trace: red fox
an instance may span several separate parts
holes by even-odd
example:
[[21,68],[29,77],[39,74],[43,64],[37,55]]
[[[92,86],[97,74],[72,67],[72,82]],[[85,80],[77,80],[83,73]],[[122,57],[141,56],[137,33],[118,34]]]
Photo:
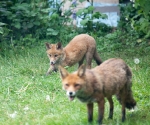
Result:
[[105,96],[108,100],[110,105],[109,113],[109,117],[107,117],[113,119],[113,112],[114,106],[112,98],[113,95],[116,95],[119,101],[122,106],[122,122],[126,121],[125,120],[126,114],[125,107],[129,109],[131,109],[135,107],[136,106],[136,102],[133,97],[131,88],[132,84],[132,74],[130,69],[122,59],[113,58],[105,61],[100,65],[92,69],[86,69],[84,65],[81,65],[77,71],[73,73],[68,73],[67,70],[60,66],[59,65],[59,69],[60,75],[62,80],[63,88],[66,92],[67,95],[71,101],[76,97],[81,101],[87,103],[88,115],[88,121],[92,123],[93,117],[93,103],[97,101],[98,107],[98,123],[101,124],[103,119],[104,111],[104,100]]
[[91,63],[93,58],[94,59],[98,65],[102,63],[102,60],[100,58],[96,49],[96,43],[94,38],[86,34],[81,34],[76,36],[69,42],[69,44],[64,48],[63,48],[61,43],[60,42],[56,44],[52,44],[46,43],[47,53],[48,56],[50,60],[50,67],[47,72],[47,75],[51,73],[53,71],[57,71],[58,67],[58,65],[65,66],[71,66],[77,63],[79,63],[79,67],[83,62],[85,57],[87,66],[86,67],[90,69],[91,67]]

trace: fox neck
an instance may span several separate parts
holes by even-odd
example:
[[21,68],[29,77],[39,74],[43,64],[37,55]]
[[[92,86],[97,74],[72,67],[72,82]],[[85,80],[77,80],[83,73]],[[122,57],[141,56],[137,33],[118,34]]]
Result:
[[66,49],[63,49],[62,60],[61,58],[60,63],[63,67],[66,66],[67,66],[67,61],[66,56],[67,58],[67,54],[65,50]]
[[78,99],[82,102],[91,102],[95,101],[93,97],[96,91],[91,92],[93,93],[88,93],[85,91],[86,92],[82,92],[78,95],[77,96]]
[[85,102],[94,102],[98,101],[98,98],[96,97],[97,93],[102,93],[102,88],[104,87],[100,84],[98,84],[97,78],[93,72],[92,71],[87,69],[86,72],[86,84],[84,88],[84,90],[83,88],[81,92],[83,93],[78,94],[77,97],[80,101]]
[[93,88],[92,84],[90,84],[88,80],[86,80],[86,84],[82,90],[81,89],[77,95],[77,98],[82,102],[94,102],[95,100],[93,98],[94,95],[97,91],[96,92],[95,88]]

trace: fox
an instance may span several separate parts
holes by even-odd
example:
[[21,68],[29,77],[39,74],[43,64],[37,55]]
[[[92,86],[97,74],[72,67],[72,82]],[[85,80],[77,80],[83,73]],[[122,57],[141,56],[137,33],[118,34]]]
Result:
[[120,58],[110,58],[102,63],[102,64],[91,69],[86,69],[85,65],[83,64],[80,66],[78,70],[72,73],[69,73],[66,69],[61,66],[59,66],[59,70],[60,76],[62,83],[62,88],[66,91],[66,95],[67,95],[70,101],[73,101],[75,97],[79,99],[81,102],[86,103],[87,107],[88,117],[88,122],[92,122],[93,120],[93,113],[94,103],[98,103],[98,123],[101,124],[104,116],[105,99],[106,97],[109,103],[109,114],[108,118],[113,120],[113,115],[114,105],[112,97],[115,94],[119,102],[122,106],[122,122],[124,122],[126,118],[126,108],[130,109],[134,109],[136,105],[136,101],[133,97],[132,90],[132,73],[130,68],[125,62],[125,61]]
[[46,52],[50,61],[50,67],[47,72],[46,75],[50,74],[54,71],[57,71],[58,69],[58,65],[60,65],[64,67],[67,66],[72,66],[77,63],[79,64],[78,68],[83,62],[85,58],[86,60],[86,67],[90,69],[91,67],[91,63],[93,58],[96,62],[98,66],[99,65],[103,62],[102,61],[97,51],[96,47],[96,43],[95,39],[91,36],[87,34],[82,34],[75,36],[63,49],[61,42],[59,42],[55,44],[51,44],[46,42]]

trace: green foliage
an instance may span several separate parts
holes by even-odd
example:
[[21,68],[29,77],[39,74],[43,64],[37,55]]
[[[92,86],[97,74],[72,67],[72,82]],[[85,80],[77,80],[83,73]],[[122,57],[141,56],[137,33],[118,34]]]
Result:
[[[69,33],[72,29],[65,25],[72,22],[70,17],[71,13],[71,9],[64,12],[64,15],[62,15],[61,8],[64,4],[64,1],[60,3],[57,3],[52,0],[48,2],[47,0],[36,0],[32,1],[32,0],[27,1],[23,0],[21,1],[1,1],[0,8],[0,17],[1,27],[0,25],[1,40],[1,42],[4,37],[4,29],[1,25],[5,23],[5,28],[9,31],[7,35],[5,35],[6,36],[8,40],[12,39],[15,41],[24,40],[20,42],[29,42],[26,37],[31,38],[30,35],[35,39],[38,41],[38,39],[44,39],[53,38],[55,42],[55,40],[64,40],[63,36]],[[19,43],[17,44],[21,44],[23,43]],[[32,40],[33,39],[29,40],[32,41]]]
[[132,18],[131,23],[138,32],[142,32],[144,34],[145,38],[150,38],[150,12],[149,14],[150,10],[150,6],[149,8],[150,2],[149,0],[145,0],[141,1],[142,0],[137,0],[135,3],[135,8],[137,12],[137,14]]
[[47,33],[45,34],[49,37],[47,38],[53,38],[54,40],[55,42],[55,40],[60,41],[66,41],[65,37],[64,39],[63,37],[68,34],[69,31],[71,34],[71,30],[74,28],[70,26],[70,27],[67,25],[72,23],[72,19],[70,17],[72,13],[71,11],[73,7],[69,7],[71,8],[68,10],[64,10],[62,15],[62,12],[61,7],[64,6],[65,1],[59,2],[61,3],[56,3],[52,0],[49,2],[51,6],[54,6],[54,8],[51,8],[50,14],[50,18],[49,22],[51,22],[46,25],[48,25],[47,29]]
[[[140,7],[136,8],[135,6],[136,6],[134,2],[129,2],[131,3],[125,4],[127,5],[123,4],[120,7],[121,14],[120,21],[118,23],[118,29],[121,33],[121,35],[119,35],[117,39],[121,41],[120,48],[122,48],[130,46],[131,48],[135,46],[141,46],[141,48],[148,48],[149,44],[149,30],[148,32],[149,26],[148,26],[150,23],[145,20],[142,16],[139,16]],[[134,49],[131,49],[131,51],[134,51]]]
[[[101,30],[101,32],[104,26],[106,28],[107,26],[106,25],[99,22],[98,19],[106,19],[107,17],[107,15],[105,14],[103,14],[99,12],[94,12],[94,7],[92,6],[88,6],[88,7],[81,9],[78,10],[77,15],[79,17],[82,19],[80,23],[84,30],[88,32],[92,32],[96,31],[97,33],[97,30]],[[94,21],[95,19],[95,23]],[[107,29],[109,29],[108,27]]]
[[4,34],[4,30],[3,26],[5,26],[7,24],[0,22],[0,33],[1,35]]
[[141,1],[142,0],[136,0],[136,2],[132,2],[127,4],[126,6],[122,6],[121,9],[121,11],[123,15],[121,17],[121,21],[125,21],[124,22],[122,25],[124,28],[125,29],[127,30],[127,27],[129,30],[129,26],[130,27],[137,32],[138,32],[139,36],[142,37],[146,38],[150,38],[150,12],[149,14],[150,10],[149,4],[150,6],[150,2],[149,0],[145,0]]
[[117,29],[113,32],[106,34],[108,35],[102,36],[97,36],[93,34],[91,34],[96,40],[98,48],[99,51],[103,51],[108,52],[108,51],[110,52],[118,50],[118,51],[122,51],[127,48],[131,50],[130,51],[134,52],[138,50],[133,49],[136,47],[140,47],[142,49],[146,50],[146,49],[150,50],[149,44],[147,39],[141,39],[139,38],[139,34],[132,29],[130,27],[130,31],[128,32],[118,28],[119,29]]
[[34,37],[37,38],[41,37],[44,33],[47,30],[43,27],[47,24],[46,23],[45,21],[47,17],[48,19],[47,13],[43,11],[46,9],[47,3],[46,1],[41,2],[38,0],[33,1],[35,2],[30,1],[30,2],[21,0],[23,1],[2,1],[0,2],[4,4],[0,4],[3,6],[0,6],[3,11],[2,10],[0,14],[1,18],[0,21],[5,23],[7,24],[7,28],[11,31],[8,36],[8,40],[9,39],[11,38],[20,40],[20,37],[25,37],[27,33],[28,34],[33,34]]
[[5,41],[5,39],[8,35],[10,31],[7,27],[7,24],[5,23],[0,22],[0,42],[3,41]]
[[[82,33],[88,33],[93,32],[98,35],[102,35],[107,32],[109,32],[111,28],[107,26],[104,24],[97,22],[93,22],[94,19],[106,18],[106,15],[102,14],[98,12],[93,12],[94,8],[92,5],[87,8],[82,9],[77,12],[77,16],[82,17],[81,26],[82,24],[83,28],[78,28],[72,25],[73,23],[73,19],[71,18],[72,12],[72,10],[76,7],[73,5],[71,5],[68,10],[63,10],[63,12],[62,13],[62,8],[64,5],[65,1],[58,2],[53,0],[48,0],[50,1],[44,0],[32,0],[24,1],[26,0],[17,1],[19,0],[11,1],[6,1],[2,0],[0,6],[0,23],[1,21],[0,30],[0,40],[2,41],[4,40],[9,44],[22,46],[27,45],[31,45],[41,40],[42,39],[51,39],[52,42],[59,42],[57,41],[67,42],[71,39],[76,35]],[[84,0],[80,0],[80,2],[86,1]]]
[[[121,5],[121,15],[120,19],[119,24],[116,31],[111,27],[110,27],[96,20],[108,18],[107,16],[98,12],[94,12],[94,7],[92,6],[78,10],[77,15],[82,19],[81,24],[82,27],[77,27],[73,25],[73,19],[71,18],[72,12],[76,6],[72,5],[69,8],[69,9],[62,12],[62,8],[64,5],[65,1],[58,2],[54,2],[54,0],[48,0],[50,1],[44,0],[22,0],[20,1],[16,0],[10,1],[6,1],[2,0],[0,3],[0,42],[5,41],[8,45],[17,46],[32,46],[43,39],[54,43],[60,41],[66,44],[76,35],[82,33],[86,33],[90,34],[100,41],[100,44],[106,46],[101,48],[110,50],[114,50],[119,48],[123,48],[125,46],[131,45],[132,47],[135,45],[140,45],[147,46],[148,40],[147,40],[150,36],[149,9],[148,5],[149,1],[143,1],[137,0],[136,3],[131,2],[124,6]],[[86,0],[80,0],[80,2],[84,2]],[[93,1],[91,0],[91,6]],[[106,35],[106,38],[102,37]],[[113,37],[111,38],[107,36]]]

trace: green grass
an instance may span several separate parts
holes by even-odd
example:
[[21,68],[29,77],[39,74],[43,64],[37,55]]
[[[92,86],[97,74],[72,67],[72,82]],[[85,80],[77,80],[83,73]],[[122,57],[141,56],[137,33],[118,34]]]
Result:
[[[87,121],[87,114],[86,105],[80,102],[76,99],[72,102],[69,101],[65,93],[62,89],[60,77],[58,72],[47,76],[45,74],[49,66],[49,61],[45,51],[45,46],[37,46],[33,48],[26,48],[18,49],[14,48],[10,49],[4,49],[0,50],[0,101],[1,99],[0,108],[0,124],[4,125],[8,125],[10,124],[14,125],[18,124],[27,125],[89,125]],[[132,51],[126,49],[121,52],[117,51],[109,52],[101,52],[101,58],[104,60],[114,57],[118,57],[124,59],[131,68],[133,72],[133,87],[132,87],[135,99],[136,99],[138,109],[134,112],[127,112],[127,118],[125,123],[121,123],[121,107],[114,96],[115,107],[114,112],[114,120],[107,120],[108,114],[108,103],[106,100],[105,109],[105,113],[104,117],[103,124],[110,125],[121,125],[119,124],[128,125],[149,125],[150,123],[150,76],[149,78],[150,70],[150,53],[147,51],[140,50],[130,52]],[[92,125],[96,125],[97,115],[97,106],[95,103],[94,114],[94,121]],[[71,72],[77,69],[76,65],[67,69]],[[134,58],[139,58],[140,62],[139,64],[134,64]],[[46,102],[46,97],[48,95],[50,96],[50,100]],[[16,114],[13,118],[9,115]]]

